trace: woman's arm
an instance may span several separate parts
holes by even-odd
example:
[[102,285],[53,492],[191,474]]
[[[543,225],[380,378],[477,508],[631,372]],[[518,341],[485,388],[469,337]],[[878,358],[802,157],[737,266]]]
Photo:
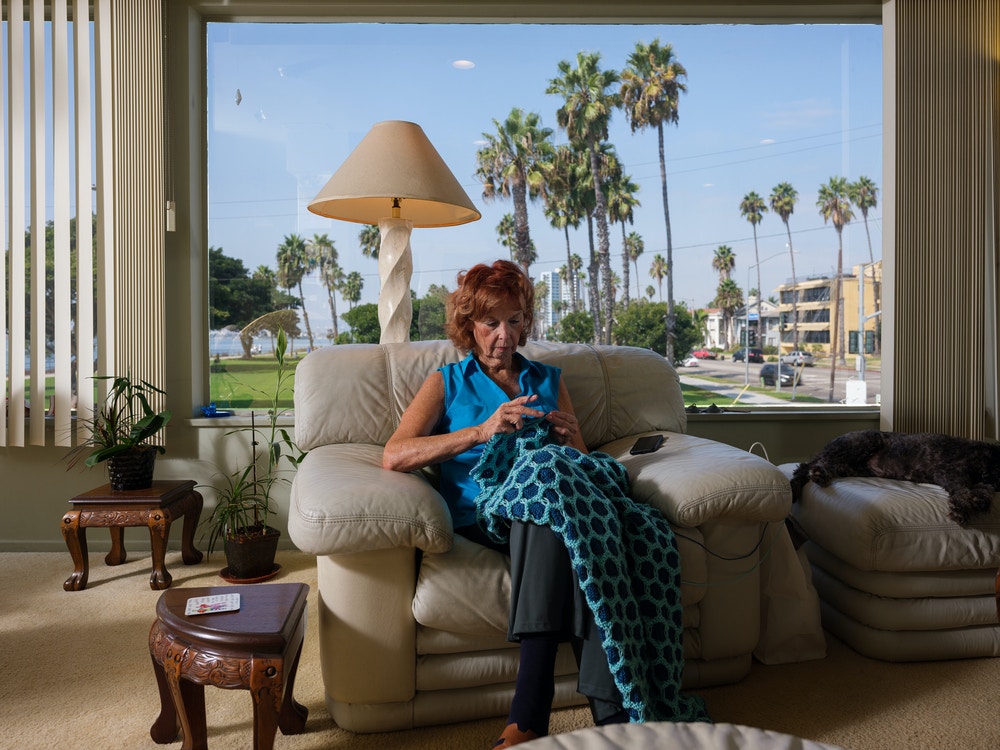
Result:
[[589,453],[588,449],[583,440],[569,393],[564,382],[560,379],[558,402],[558,408],[548,413],[545,418],[552,423],[552,430],[555,434],[557,442],[563,445],[569,445],[579,450],[583,453]]
[[444,434],[430,434],[441,419],[444,406],[444,379],[439,371],[429,376],[402,415],[399,426],[386,444],[383,456],[383,468],[404,472],[408,472],[451,459],[478,444],[487,442],[494,434],[512,432],[523,427],[523,416],[544,416],[543,412],[528,407],[526,403],[536,400],[537,396],[519,397],[504,403],[483,423]]

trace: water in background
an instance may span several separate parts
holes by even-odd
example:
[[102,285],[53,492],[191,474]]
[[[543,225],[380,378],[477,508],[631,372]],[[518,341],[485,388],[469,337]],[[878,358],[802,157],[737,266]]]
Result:
[[[243,356],[243,351],[238,332],[220,330],[209,332],[209,354],[211,358],[220,357]],[[270,336],[265,333],[254,337],[254,353],[265,355],[273,354],[275,342]],[[301,356],[309,352],[309,342],[306,336],[288,340],[288,355]],[[327,338],[313,338],[317,348],[332,344]]]
[[[242,356],[243,352],[238,333],[223,330],[209,332],[209,355],[213,358],[217,355],[221,357]],[[302,356],[310,351],[308,338],[301,337],[294,339],[289,339],[289,355]],[[254,353],[265,354],[273,353],[273,339],[266,334],[254,338]],[[45,362],[46,372],[54,372],[54,354],[47,354]],[[314,340],[317,347],[327,346],[331,344],[330,340],[317,338]],[[25,353],[25,372],[31,372],[31,361],[30,354]],[[94,356],[96,362],[97,350],[97,345],[95,340]],[[5,338],[5,345],[9,352],[9,346]]]

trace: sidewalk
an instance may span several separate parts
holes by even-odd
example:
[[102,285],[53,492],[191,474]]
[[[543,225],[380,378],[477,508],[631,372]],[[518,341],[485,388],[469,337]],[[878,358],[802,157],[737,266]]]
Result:
[[680,373],[680,382],[686,385],[690,385],[708,391],[712,391],[718,394],[718,401],[715,402],[718,407],[725,407],[739,405],[782,404],[788,404],[787,401],[765,394],[748,390],[740,395],[743,388],[742,384],[737,386],[724,384]]

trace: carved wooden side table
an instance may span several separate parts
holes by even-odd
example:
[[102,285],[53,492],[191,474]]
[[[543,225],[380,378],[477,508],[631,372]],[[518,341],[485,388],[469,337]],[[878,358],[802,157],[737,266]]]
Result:
[[[208,750],[204,688],[205,684],[227,689],[249,689],[252,698],[254,721],[254,750],[272,750],[277,728],[287,735],[303,732],[309,710],[292,699],[293,687],[306,629],[306,600],[309,588],[304,584],[261,584],[257,585],[170,589],[162,594],[156,606],[157,619],[150,629],[149,645],[162,708],[149,733],[156,744],[175,742],[179,728],[183,735],[182,750]],[[239,611],[188,616],[184,614],[188,598],[239,592],[241,598]]]
[[188,565],[199,563],[204,555],[194,547],[194,536],[203,505],[202,495],[194,490],[194,480],[155,480],[149,489],[115,491],[107,484],[73,498],[69,501],[74,507],[63,516],[61,528],[75,566],[73,572],[62,586],[67,591],[83,590],[87,585],[89,570],[86,529],[90,527],[105,527],[110,529],[112,546],[105,558],[106,565],[120,565],[126,560],[123,538],[124,527],[149,527],[152,552],[151,590],[163,590],[171,585],[172,577],[165,567],[164,560],[172,521],[183,516],[181,548],[183,562]]

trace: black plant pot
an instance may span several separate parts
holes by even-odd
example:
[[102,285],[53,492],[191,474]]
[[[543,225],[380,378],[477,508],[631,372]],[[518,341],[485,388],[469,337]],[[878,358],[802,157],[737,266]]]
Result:
[[257,580],[264,580],[276,572],[275,559],[277,547],[280,536],[280,531],[271,527],[264,527],[263,531],[250,534],[241,533],[233,538],[227,538],[223,541],[227,567],[222,576],[228,580],[237,580],[251,582]]
[[146,489],[152,486],[155,463],[155,459],[158,452],[154,446],[141,446],[113,456],[107,459],[107,467],[110,484],[113,491],[124,491]]

